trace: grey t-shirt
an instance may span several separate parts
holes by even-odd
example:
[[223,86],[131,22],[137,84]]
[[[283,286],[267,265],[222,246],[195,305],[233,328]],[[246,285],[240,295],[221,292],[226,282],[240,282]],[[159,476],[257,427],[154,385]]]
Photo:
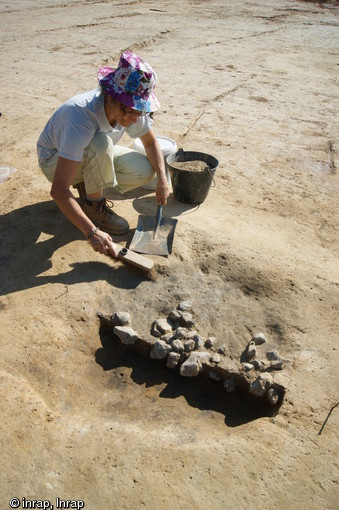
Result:
[[139,117],[137,121],[126,128],[119,125],[113,128],[109,123],[106,116],[104,108],[104,96],[100,89],[96,89],[91,91],[75,96],[67,101],[58,108],[47,123],[39,138],[37,145],[39,164],[44,162],[57,152],[62,157],[74,161],[82,161],[85,148],[88,146],[93,137],[96,132],[101,132],[105,133],[112,138],[114,144],[117,144],[125,131],[133,138],[141,137],[147,133],[152,127],[152,119],[148,116]]

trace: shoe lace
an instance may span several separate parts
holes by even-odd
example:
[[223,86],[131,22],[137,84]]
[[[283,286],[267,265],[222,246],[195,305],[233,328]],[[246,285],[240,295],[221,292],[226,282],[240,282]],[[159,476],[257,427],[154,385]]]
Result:
[[96,208],[98,212],[103,213],[116,214],[111,210],[114,206],[114,204],[112,201],[108,200],[105,198],[104,198],[97,204]]

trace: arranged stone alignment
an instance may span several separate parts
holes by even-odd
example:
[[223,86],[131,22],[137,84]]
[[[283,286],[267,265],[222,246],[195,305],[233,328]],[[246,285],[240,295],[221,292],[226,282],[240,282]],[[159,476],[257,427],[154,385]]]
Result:
[[281,405],[286,390],[285,386],[275,380],[275,373],[282,370],[284,362],[276,351],[269,346],[264,333],[260,332],[254,335],[244,350],[239,361],[229,354],[224,344],[219,346],[217,338],[210,336],[204,340],[198,333],[191,303],[183,300],[166,318],[158,318],[150,325],[150,338],[141,338],[131,325],[131,318],[129,313],[120,311],[108,318],[99,314],[100,319],[124,345],[132,346],[142,354],[158,360],[164,362],[169,369],[177,369],[182,377],[206,377],[223,385],[226,392],[231,394],[238,388],[260,398],[266,398],[272,406]]

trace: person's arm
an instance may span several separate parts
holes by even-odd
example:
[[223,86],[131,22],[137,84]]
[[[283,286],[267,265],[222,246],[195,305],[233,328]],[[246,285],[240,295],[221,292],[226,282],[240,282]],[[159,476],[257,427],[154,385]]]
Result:
[[[80,163],[59,156],[50,194],[60,209],[65,215],[83,234],[87,238],[89,233],[97,227],[92,222],[86,215],[71,192],[70,187],[77,172]],[[105,254],[117,255],[117,249],[110,236],[104,232],[98,230],[90,239],[90,243],[95,251]]]
[[156,193],[157,203],[162,205],[166,205],[169,194],[169,187],[166,175],[165,165],[164,158],[156,137],[152,130],[149,130],[144,136],[140,137],[141,140],[145,149],[146,154],[152,165],[157,175],[158,179],[156,189]]

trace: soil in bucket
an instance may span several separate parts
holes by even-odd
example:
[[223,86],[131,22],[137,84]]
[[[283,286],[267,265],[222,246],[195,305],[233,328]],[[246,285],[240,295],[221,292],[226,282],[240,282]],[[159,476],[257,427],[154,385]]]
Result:
[[184,203],[193,204],[200,204],[206,199],[214,177],[215,172],[219,163],[217,159],[210,155],[204,153],[189,151],[183,151],[182,149],[171,155],[166,158],[166,164],[170,172],[174,198]]

